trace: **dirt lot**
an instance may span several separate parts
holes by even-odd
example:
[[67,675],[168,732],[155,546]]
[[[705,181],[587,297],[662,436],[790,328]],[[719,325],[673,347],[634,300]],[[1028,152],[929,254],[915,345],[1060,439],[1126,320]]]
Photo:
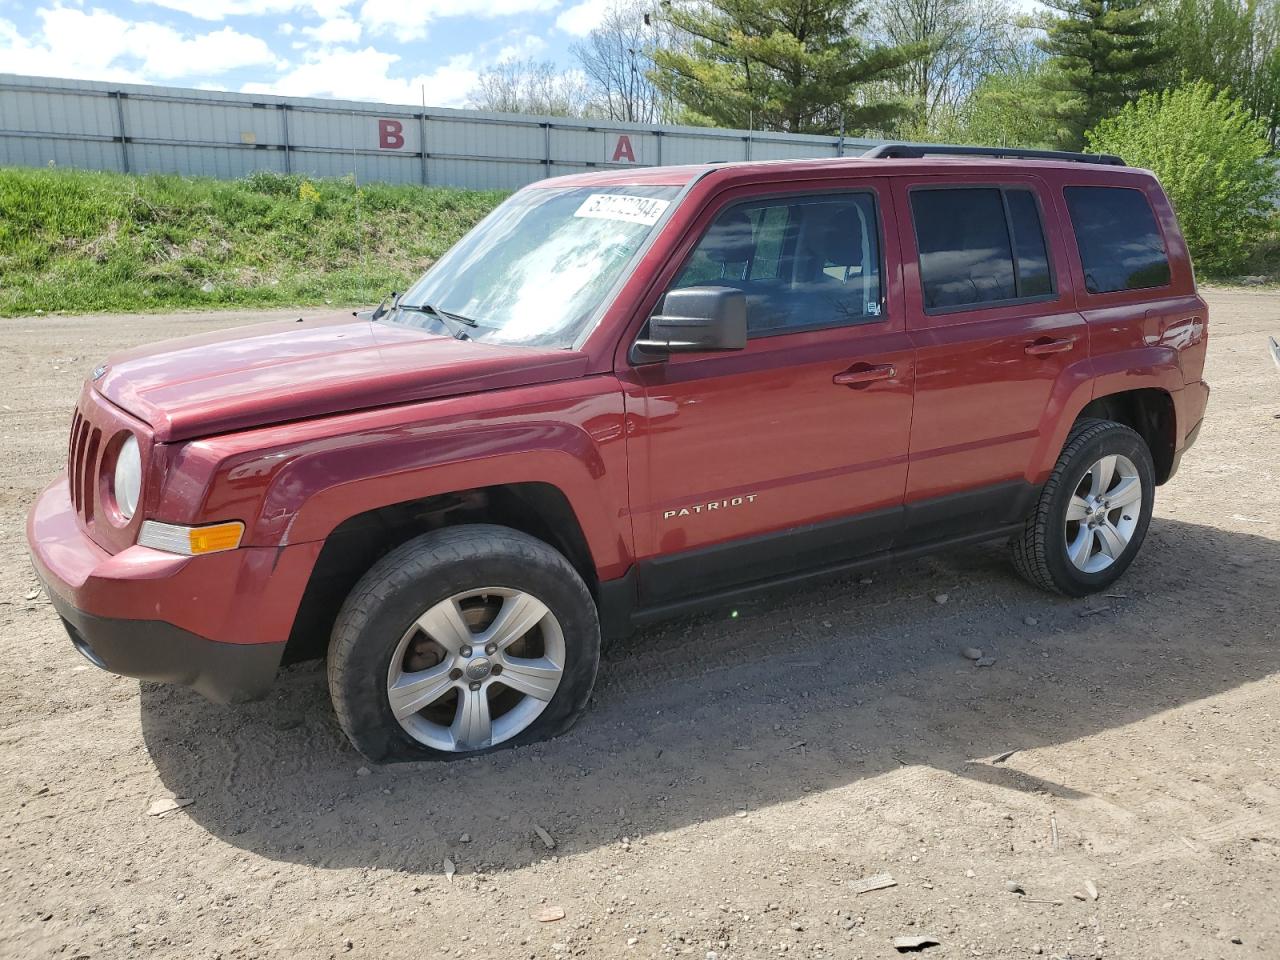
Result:
[[[243,320],[244,315],[119,318],[42,318],[2,321],[0,560],[0,731],[0,957],[666,957],[892,957],[894,935],[936,936],[928,957],[1280,958],[1280,377],[1265,353],[1265,333],[1280,333],[1280,294],[1213,291],[1209,377],[1214,389],[1207,425],[1177,479],[1160,493],[1145,553],[1112,595],[1078,602],[1047,597],[1012,577],[1000,545],[979,547],[765,598],[730,612],[652,628],[609,650],[589,717],[561,741],[461,763],[365,769],[333,722],[319,664],[287,669],[269,700],[237,709],[213,706],[184,690],[144,686],[91,669],[71,648],[28,568],[21,524],[36,490],[61,467],[72,401],[83,375],[115,348]],[[177,813],[148,817],[148,805],[166,795],[195,800]],[[852,882],[884,872],[898,885],[858,895]],[[997,658],[979,669],[958,653],[972,645]],[[534,918],[546,906],[564,909],[558,922]],[[533,832],[536,824],[556,840],[550,852]]]

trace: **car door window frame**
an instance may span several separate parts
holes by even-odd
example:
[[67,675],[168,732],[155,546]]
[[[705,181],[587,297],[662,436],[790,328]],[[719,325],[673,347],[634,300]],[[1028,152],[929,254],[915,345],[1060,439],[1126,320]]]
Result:
[[[911,225],[921,310],[924,314],[932,316],[1055,301],[1062,296],[1050,235],[1046,227],[1045,206],[1035,183],[1014,181],[976,181],[938,184],[917,183],[909,185],[906,191],[908,208],[906,213]],[[954,190],[995,190],[999,192],[1011,252],[1015,289],[1020,285],[1020,268],[1018,262],[1016,235],[1012,220],[1012,214],[1006,193],[1014,189],[1030,193],[1035,203],[1040,225],[1040,234],[1043,242],[1051,289],[1049,293],[990,301],[977,301],[969,303],[932,307],[926,303],[924,288],[925,279],[920,260],[920,240],[916,222],[913,198],[915,193]]]
[[[886,221],[880,191],[870,184],[855,186],[770,192],[731,200],[716,209],[663,288],[649,314],[660,308],[663,299],[689,264],[709,232],[721,218],[736,208],[825,200],[860,195],[869,198],[872,207],[874,227],[877,231],[878,306],[880,311],[879,315],[867,315],[857,322],[841,321],[827,321],[763,331],[748,332],[748,342],[796,334],[803,334],[826,330],[874,328],[890,321],[888,265],[886,247],[888,241]],[[639,334],[643,337],[648,321],[647,316]],[[794,243],[794,238],[787,238],[783,246]]]

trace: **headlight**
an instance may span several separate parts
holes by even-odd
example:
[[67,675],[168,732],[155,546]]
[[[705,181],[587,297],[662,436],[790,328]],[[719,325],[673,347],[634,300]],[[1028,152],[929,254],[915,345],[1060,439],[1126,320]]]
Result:
[[128,520],[133,517],[139,502],[142,480],[142,468],[139,447],[135,436],[131,434],[122,444],[117,455],[112,490],[117,509],[124,519]]

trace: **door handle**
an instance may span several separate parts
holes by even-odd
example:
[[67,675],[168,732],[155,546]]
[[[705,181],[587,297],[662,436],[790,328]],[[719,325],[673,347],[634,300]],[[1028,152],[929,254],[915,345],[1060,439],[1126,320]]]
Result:
[[1026,345],[1024,349],[1025,353],[1032,356],[1040,356],[1066,352],[1073,349],[1076,338],[1072,336],[1063,338],[1040,338]]
[[833,384],[856,388],[876,381],[889,380],[896,376],[896,368],[888,363],[880,365],[860,365],[833,376]]

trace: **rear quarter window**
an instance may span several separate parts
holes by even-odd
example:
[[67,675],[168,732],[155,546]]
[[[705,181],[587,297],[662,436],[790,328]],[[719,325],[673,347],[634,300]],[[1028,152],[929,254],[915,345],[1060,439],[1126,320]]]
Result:
[[1083,269],[1086,289],[1095,294],[1160,287],[1169,284],[1171,279],[1168,253],[1148,199],[1141,190],[1124,187],[1091,187],[1065,187],[1064,192]]

